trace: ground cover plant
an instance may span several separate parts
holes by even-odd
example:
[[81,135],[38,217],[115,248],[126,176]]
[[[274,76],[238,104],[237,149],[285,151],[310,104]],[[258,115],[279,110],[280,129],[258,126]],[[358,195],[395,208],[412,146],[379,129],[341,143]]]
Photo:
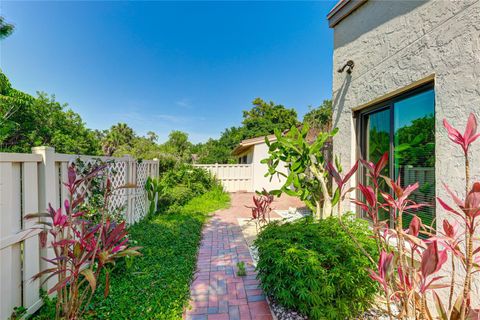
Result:
[[[84,315],[84,319],[109,319],[113,320],[128,319],[180,319],[189,297],[189,286],[192,279],[196,263],[196,257],[201,236],[202,227],[211,212],[229,206],[229,197],[220,187],[215,187],[201,196],[194,198],[173,212],[166,214],[160,214],[149,220],[144,220],[129,228],[130,241],[142,246],[142,256],[134,257],[133,263],[126,261],[117,264],[110,277],[110,294],[108,299],[104,299],[102,294],[95,294]],[[43,308],[37,319],[51,319],[52,303],[46,303],[50,308]],[[100,284],[98,290],[102,291],[104,287]]]
[[370,307],[378,289],[374,281],[369,278],[366,268],[372,268],[374,264],[358,250],[357,245],[345,231],[344,226],[354,235],[358,241],[373,257],[377,257],[377,249],[367,222],[349,217],[344,218],[344,225],[340,225],[338,218],[331,217],[326,219],[317,221],[310,218],[282,224],[275,222],[266,225],[255,242],[259,253],[259,258],[257,269],[264,291],[280,304],[290,309],[296,310],[313,319],[343,319],[356,316]]

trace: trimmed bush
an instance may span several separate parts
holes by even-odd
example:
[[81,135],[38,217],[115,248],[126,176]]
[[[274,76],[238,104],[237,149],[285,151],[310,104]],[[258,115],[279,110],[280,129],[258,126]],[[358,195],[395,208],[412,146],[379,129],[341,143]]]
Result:
[[[368,308],[371,304],[377,291],[377,286],[368,275],[367,268],[375,268],[372,264],[362,253],[344,230],[335,216],[321,221],[314,221],[310,218],[282,224],[277,222],[267,225],[254,243],[258,247],[259,257],[257,268],[264,291],[280,304],[290,309],[296,310],[312,319],[343,319],[357,316]],[[344,217],[344,224],[362,245],[375,259],[378,255],[375,243],[366,221],[349,217]]]

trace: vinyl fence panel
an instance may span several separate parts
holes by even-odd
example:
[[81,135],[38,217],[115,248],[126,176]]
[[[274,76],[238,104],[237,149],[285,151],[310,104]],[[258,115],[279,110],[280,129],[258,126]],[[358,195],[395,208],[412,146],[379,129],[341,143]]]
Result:
[[[39,233],[43,227],[36,219],[24,219],[26,214],[44,212],[50,203],[56,209],[67,199],[67,191],[63,183],[67,181],[69,165],[78,158],[85,162],[94,162],[98,159],[108,162],[108,173],[115,191],[109,204],[109,210],[120,209],[129,225],[135,223],[145,217],[148,205],[144,187],[147,177],[158,177],[159,167],[157,160],[139,161],[128,156],[120,158],[62,154],[56,153],[54,149],[49,147],[37,147],[32,149],[32,154],[8,153],[0,153],[0,320],[9,319],[15,307],[25,307],[31,315],[43,305],[39,295],[42,279],[32,280],[33,276],[51,265],[40,257],[54,258],[52,247],[41,248]],[[52,287],[56,281],[53,277],[42,286],[47,290]],[[119,188],[130,183],[133,188]]]

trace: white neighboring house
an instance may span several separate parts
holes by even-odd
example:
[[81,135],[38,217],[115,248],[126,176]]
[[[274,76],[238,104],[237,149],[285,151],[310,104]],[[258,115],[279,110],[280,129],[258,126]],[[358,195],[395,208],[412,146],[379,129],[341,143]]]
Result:
[[[268,191],[278,189],[285,183],[285,177],[278,175],[265,177],[265,175],[268,171],[268,165],[260,162],[269,157],[267,144],[265,142],[265,137],[271,142],[276,140],[275,135],[266,136],[258,137],[244,140],[233,150],[232,154],[238,158],[238,164],[248,164],[252,165],[252,181],[253,191],[260,191],[265,188]],[[281,167],[280,163],[279,167]]]
[[[333,126],[339,128],[339,133],[333,138],[334,154],[339,155],[344,168],[349,168],[360,156],[374,162],[383,151],[390,151],[390,165],[388,174],[394,178],[401,177],[404,182],[419,181],[421,185],[416,200],[435,202],[435,196],[450,200],[442,185],[444,181],[463,198],[465,185],[463,158],[459,146],[450,142],[442,123],[444,117],[463,133],[468,115],[472,112],[480,119],[480,0],[446,1],[386,1],[342,0],[332,10],[327,17],[330,25],[334,29],[333,88]],[[431,221],[436,218],[436,226],[442,226],[442,219],[453,217],[438,207],[425,212],[424,219]],[[418,151],[415,157],[396,157],[400,152],[393,151],[404,143],[410,143]],[[480,141],[472,145],[470,163],[480,163]],[[416,133],[428,132],[430,137],[416,141],[421,145],[413,145]],[[480,169],[478,165],[472,167],[473,179],[480,180]],[[474,284],[476,304],[480,299],[480,281]],[[357,181],[365,179],[364,173],[358,172]]]

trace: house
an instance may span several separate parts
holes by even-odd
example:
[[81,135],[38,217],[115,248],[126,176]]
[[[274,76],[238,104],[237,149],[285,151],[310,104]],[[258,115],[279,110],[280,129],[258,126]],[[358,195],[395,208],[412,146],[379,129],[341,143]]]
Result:
[[[420,181],[420,187],[413,197],[418,201],[435,203],[435,195],[449,200],[442,183],[446,183],[460,194],[465,187],[463,157],[458,146],[450,142],[442,123],[445,117],[455,127],[464,128],[468,115],[472,112],[480,119],[480,0],[452,1],[385,1],[343,0],[338,3],[327,16],[330,27],[334,29],[333,116],[333,126],[340,129],[334,140],[334,153],[340,157],[344,168],[348,168],[360,157],[374,162],[386,151],[390,151],[390,160],[386,174],[395,179],[400,177],[404,184]],[[420,213],[425,222],[441,226],[443,218],[452,216],[437,208],[433,207]],[[480,145],[476,142],[470,162],[480,163]],[[365,180],[365,173],[360,171],[353,183]],[[480,175],[479,167],[475,166],[471,174],[478,179]]]
[[262,189],[271,190],[280,189],[285,180],[282,176],[266,177],[264,176],[268,171],[268,165],[260,162],[269,157],[268,150],[269,149],[265,141],[266,137],[271,142],[276,140],[275,135],[270,135],[268,136],[263,136],[244,140],[232,151],[232,155],[238,158],[238,164],[250,164],[252,167],[252,180],[253,190],[248,191],[261,191]]

